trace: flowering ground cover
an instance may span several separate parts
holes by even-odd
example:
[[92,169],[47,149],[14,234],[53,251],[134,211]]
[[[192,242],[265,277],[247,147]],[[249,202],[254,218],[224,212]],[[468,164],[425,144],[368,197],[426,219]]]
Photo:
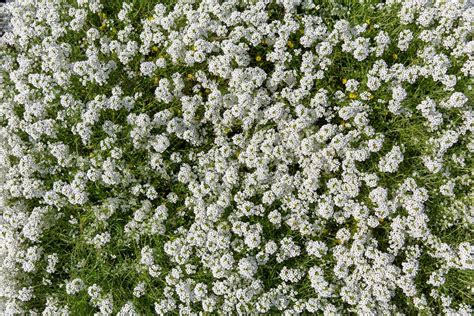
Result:
[[1,7],[10,22],[0,41],[0,311],[2,315],[209,315],[213,314],[330,315],[469,315],[473,314],[474,277],[473,132],[474,8],[466,1],[393,0],[381,1],[237,0],[118,1],[106,0],[18,0]]

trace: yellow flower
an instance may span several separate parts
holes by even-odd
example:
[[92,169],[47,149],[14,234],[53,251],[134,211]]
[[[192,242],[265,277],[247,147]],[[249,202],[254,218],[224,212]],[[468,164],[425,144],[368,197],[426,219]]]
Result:
[[343,77],[342,82],[344,85],[347,83],[347,79],[345,78],[344,79]]
[[349,96],[350,99],[354,99],[357,98],[357,94],[355,93],[350,93]]
[[192,47],[193,52],[194,51],[196,51],[196,46],[194,44]]
[[156,46],[154,46],[151,48],[154,53],[155,51],[155,53],[159,51],[158,47]]
[[394,53],[392,56],[394,60],[398,59],[398,55]]
[[193,80],[194,79],[194,75],[192,73],[188,73],[190,74],[187,74],[187,78],[190,80]]
[[256,59],[257,62],[260,62],[262,59],[263,58],[259,55],[257,55],[255,59]]
[[147,17],[148,22],[149,21],[153,21],[154,20],[154,16],[151,16],[151,15]]
[[294,48],[294,44],[290,39],[287,43],[288,47],[290,48]]

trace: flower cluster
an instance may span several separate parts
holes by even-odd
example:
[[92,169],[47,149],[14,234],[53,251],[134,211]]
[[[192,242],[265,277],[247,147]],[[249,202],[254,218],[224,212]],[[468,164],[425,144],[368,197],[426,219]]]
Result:
[[385,1],[325,2],[325,6],[304,0],[175,0],[171,1],[23,0],[4,5],[11,25],[0,39],[0,310],[2,314],[92,315],[309,314],[339,315],[424,314],[472,315],[474,262],[472,198],[474,145],[472,97],[474,8],[464,1],[389,0]]

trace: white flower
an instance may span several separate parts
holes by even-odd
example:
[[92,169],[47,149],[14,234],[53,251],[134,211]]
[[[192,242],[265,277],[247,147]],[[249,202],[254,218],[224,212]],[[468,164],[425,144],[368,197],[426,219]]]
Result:
[[151,144],[156,152],[161,153],[165,151],[170,145],[170,142],[168,138],[164,135],[159,135],[155,136]]
[[48,255],[47,260],[48,258],[48,263],[46,269],[47,273],[54,273],[56,270],[56,265],[59,261],[58,255],[56,253],[52,253],[54,254]]
[[25,302],[29,301],[34,297],[33,292],[33,288],[31,287],[22,287],[18,292],[18,299],[23,302]]
[[111,238],[110,233],[108,232],[103,232],[105,233],[98,234],[88,241],[89,244],[93,245],[98,248],[102,248],[105,245],[110,242]]
[[238,267],[239,273],[244,277],[248,278],[252,278],[253,276],[256,272],[258,267],[256,262],[254,258],[250,257],[248,257],[239,260]]
[[127,302],[120,310],[117,314],[119,316],[137,316],[139,315],[136,311],[134,306],[133,303],[129,302]]
[[381,172],[385,172],[392,173],[397,171],[398,169],[399,164],[402,162],[404,157],[401,151],[399,146],[393,146],[390,152],[387,153],[379,162],[379,169]]
[[350,92],[356,92],[359,86],[359,82],[357,80],[353,79],[348,79],[345,85],[346,86],[346,90]]
[[155,97],[160,101],[165,103],[169,103],[173,100],[173,96],[170,91],[170,83],[168,79],[164,78],[160,79],[159,84],[155,91]]
[[[85,288],[85,284],[84,283],[80,278],[77,278],[70,281],[66,281],[66,293],[70,295],[73,295]],[[92,296],[94,295],[89,294]]]
[[442,271],[436,271],[432,273],[431,273],[428,281],[427,282],[427,283],[432,285],[438,287],[444,284],[445,283],[445,279],[444,274]]
[[369,53],[370,40],[367,38],[359,37],[357,38],[356,38],[353,44],[354,46],[354,52],[353,52],[355,60],[361,61],[365,60],[368,57]]
[[282,268],[279,275],[282,280],[286,282],[296,283],[297,282],[304,276],[304,274],[301,270],[297,269],[293,269],[287,268],[286,266]]
[[408,49],[409,45],[413,38],[413,35],[411,31],[407,29],[405,29],[399,33],[397,46],[401,51],[405,51]]
[[145,284],[144,282],[140,282],[134,287],[133,291],[133,295],[138,298],[144,295],[145,293]]
[[439,191],[440,189],[440,192],[443,196],[452,197],[454,196],[454,191],[455,183],[452,181],[448,181],[448,182],[440,186]]
[[323,242],[319,241],[308,241],[306,245],[306,250],[308,253],[309,254],[318,258],[320,258],[325,255],[328,249],[326,245]]
[[145,76],[151,76],[156,68],[156,66],[154,62],[143,62],[142,64],[141,62],[140,69],[141,73]]

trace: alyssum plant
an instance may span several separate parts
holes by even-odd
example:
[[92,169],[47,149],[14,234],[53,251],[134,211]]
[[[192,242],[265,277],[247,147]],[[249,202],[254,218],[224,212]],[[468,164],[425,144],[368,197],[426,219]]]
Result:
[[384,1],[237,0],[117,1],[83,0],[18,0],[3,7],[11,18],[9,28],[0,39],[0,308],[2,315],[167,315],[251,314],[471,315],[474,301],[473,127],[474,9],[467,1],[390,0]]

